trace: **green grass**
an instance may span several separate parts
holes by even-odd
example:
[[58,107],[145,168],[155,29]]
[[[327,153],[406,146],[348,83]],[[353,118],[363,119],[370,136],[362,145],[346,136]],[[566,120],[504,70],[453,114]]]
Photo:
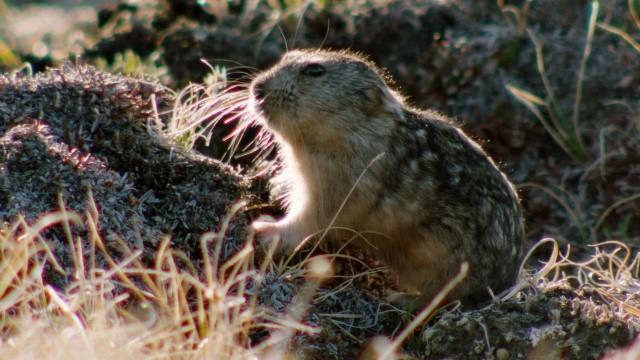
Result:
[[533,113],[560,148],[575,161],[583,162],[588,160],[588,152],[582,138],[580,122],[580,109],[582,102],[582,91],[587,63],[591,52],[591,47],[598,17],[599,1],[593,1],[591,5],[591,13],[588,23],[588,31],[582,58],[576,78],[576,88],[574,96],[574,103],[571,115],[567,115],[560,107],[556,93],[547,76],[544,63],[543,48],[534,31],[521,24],[523,20],[517,23],[516,28],[523,27],[534,45],[536,50],[536,60],[537,68],[545,88],[546,94],[544,98],[511,84],[506,85],[507,89],[517,100],[528,108]]

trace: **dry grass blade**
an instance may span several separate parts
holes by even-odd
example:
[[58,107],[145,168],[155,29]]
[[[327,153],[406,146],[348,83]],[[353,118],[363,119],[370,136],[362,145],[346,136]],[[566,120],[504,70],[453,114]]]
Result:
[[527,29],[527,33],[534,45],[536,56],[536,63],[537,69],[548,96],[548,101],[545,101],[544,105],[548,108],[548,112],[554,127],[554,128],[565,142],[569,140],[569,137],[564,129],[563,125],[558,118],[560,113],[558,108],[557,99],[555,92],[548,77],[544,63],[544,59],[541,42],[531,29]]
[[548,107],[545,101],[533,94],[510,84],[506,84],[506,88],[520,103],[524,105],[533,113],[543,126],[547,132],[553,139],[558,146],[567,154],[576,159],[571,150],[567,145],[567,141],[561,126],[559,127],[550,123],[541,111],[536,107],[541,105],[548,108]]
[[[640,43],[634,40],[633,37],[626,32],[619,28],[600,22],[596,24],[600,28],[606,31],[614,34],[621,37],[621,38],[635,49],[640,54]],[[640,22],[639,25],[640,27]]]
[[[554,239],[548,238],[544,238],[539,241],[528,251],[521,264],[518,274],[518,282],[511,288],[506,290],[499,298],[502,302],[512,298],[523,289],[539,282],[539,280],[545,278],[552,271],[554,271],[554,279],[557,279],[559,274],[557,266],[559,253],[559,248],[557,243]],[[526,272],[525,267],[528,262],[536,251],[545,244],[552,244],[552,250],[548,260],[547,260],[542,268],[532,274]]]
[[[509,26],[516,30],[519,35],[525,30],[527,21],[527,17],[529,9],[529,2],[524,2],[521,9],[511,5],[505,5],[503,0],[497,0],[497,4],[503,16],[509,24]],[[514,18],[512,19],[507,15],[510,15]]]

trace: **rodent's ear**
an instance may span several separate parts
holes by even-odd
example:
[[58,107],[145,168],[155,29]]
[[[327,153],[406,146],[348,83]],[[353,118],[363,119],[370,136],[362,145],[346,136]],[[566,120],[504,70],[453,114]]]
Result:
[[403,116],[403,105],[402,98],[396,93],[388,88],[388,86],[376,84],[364,92],[368,100],[369,104],[363,111],[368,115],[374,115],[382,113],[387,113],[397,118]]

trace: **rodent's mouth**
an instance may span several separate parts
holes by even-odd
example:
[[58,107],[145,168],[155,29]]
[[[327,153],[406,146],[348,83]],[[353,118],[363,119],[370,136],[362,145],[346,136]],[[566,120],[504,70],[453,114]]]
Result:
[[292,111],[292,107],[295,103],[295,97],[291,91],[286,91],[277,87],[274,89],[272,84],[259,79],[252,84],[250,90],[251,100],[251,107],[254,113],[268,125],[277,127],[283,117],[287,118]]
[[288,102],[283,100],[278,94],[272,93],[264,95],[264,98],[258,98],[255,96],[251,96],[251,107],[254,113],[268,124],[273,124],[278,122],[278,118],[282,117],[282,115],[288,113],[290,110]]

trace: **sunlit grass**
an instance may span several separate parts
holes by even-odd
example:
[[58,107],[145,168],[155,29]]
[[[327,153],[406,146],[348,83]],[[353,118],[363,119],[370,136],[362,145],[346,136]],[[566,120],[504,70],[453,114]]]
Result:
[[[283,322],[273,317],[264,324],[254,296],[247,295],[250,289],[255,294],[261,278],[258,271],[252,266],[253,258],[252,246],[249,241],[239,252],[224,263],[218,263],[220,244],[230,217],[225,221],[219,233],[204,233],[200,239],[204,268],[196,269],[187,258],[169,247],[169,238],[158,247],[154,265],[145,265],[140,261],[141,250],[132,251],[122,243],[123,258],[117,261],[110,255],[98,232],[97,213],[94,205],[83,214],[62,210],[45,215],[31,225],[21,218],[10,224],[5,223],[0,231],[0,335],[1,358],[12,359],[46,358],[51,359],[141,359],[172,358],[177,359],[208,358],[241,359],[256,358],[261,351],[289,339],[283,338],[253,348],[249,347],[249,333],[254,326],[281,328]],[[72,272],[64,273],[48,244],[45,230],[56,227],[66,233],[73,266]],[[71,281],[64,289],[58,289],[44,282],[42,276],[45,268],[56,269],[60,276]],[[74,235],[80,227],[89,234],[84,238]],[[97,258],[105,259],[108,267],[97,266]],[[286,328],[295,328],[295,319],[288,319]]]

